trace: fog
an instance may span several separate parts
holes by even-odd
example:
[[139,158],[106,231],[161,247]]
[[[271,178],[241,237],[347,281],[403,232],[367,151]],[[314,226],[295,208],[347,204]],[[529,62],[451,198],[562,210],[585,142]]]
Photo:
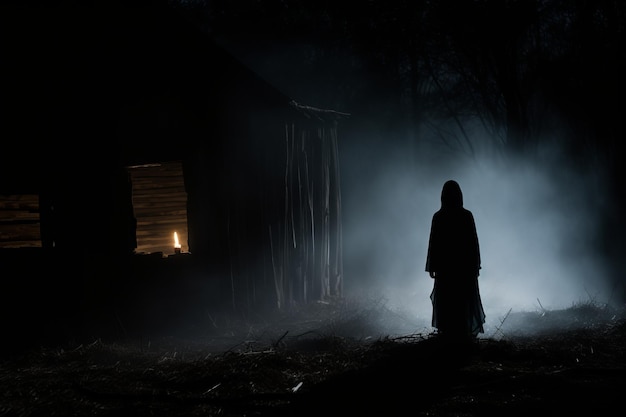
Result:
[[[383,297],[390,308],[401,310],[429,324],[431,312],[430,293],[433,283],[424,269],[431,217],[440,206],[440,192],[444,182],[449,179],[458,180],[464,195],[464,206],[474,213],[481,248],[482,266],[479,283],[488,326],[510,311],[530,311],[565,308],[582,303],[605,304],[618,299],[612,277],[613,272],[600,244],[600,227],[610,201],[601,163],[591,168],[567,159],[559,145],[564,134],[556,130],[536,142],[545,144],[525,158],[504,157],[494,144],[496,140],[485,133],[467,126],[474,153],[470,155],[465,149],[448,146],[426,129],[419,130],[410,142],[407,129],[375,117],[357,114],[340,124],[339,131],[345,278],[345,296],[358,298]],[[286,70],[286,63],[279,72],[267,48],[259,48],[256,56],[231,43],[229,49],[282,90],[310,104],[318,105],[320,92],[308,93],[309,83],[299,83],[276,75],[302,72]],[[353,109],[340,108],[335,110],[351,113]],[[264,60],[259,59],[260,49],[266,54]],[[381,108],[373,104],[360,107]]]
[[486,335],[509,313],[562,309],[583,303],[605,304],[611,301],[615,289],[611,287],[607,260],[598,248],[599,228],[606,198],[602,174],[597,170],[592,174],[563,160],[558,148],[539,150],[532,159],[493,157],[486,152],[471,157],[442,146],[423,145],[412,154],[407,146],[392,145],[394,132],[370,133],[362,131],[358,133],[349,132],[341,150],[345,284],[345,297],[382,298],[388,308],[413,318],[423,327],[429,328],[432,309],[429,297],[434,283],[425,271],[426,255],[432,214],[440,208],[440,193],[444,182],[450,178],[459,182],[464,196],[464,206],[474,213],[481,251],[482,265],[479,282],[482,299],[487,318],[485,323]]
[[[564,133],[555,130],[534,141],[544,144],[526,157],[503,156],[496,139],[466,124],[474,154],[466,148],[448,146],[425,128],[409,133],[408,128],[385,119],[392,111],[385,108],[384,99],[363,72],[354,72],[350,78],[354,91],[371,93],[348,100],[340,95],[350,90],[330,76],[333,68],[354,68],[354,63],[334,62],[327,72],[305,65],[314,61],[308,54],[316,50],[286,39],[261,42],[257,36],[255,41],[220,38],[218,42],[264,78],[298,102],[351,113],[351,117],[339,124],[344,278],[344,296],[349,299],[374,301],[397,313],[399,332],[430,328],[432,307],[429,297],[434,283],[424,270],[432,214],[439,209],[441,188],[447,179],[458,180],[464,195],[464,206],[474,213],[481,250],[482,266],[479,282],[483,304],[486,314],[485,335],[489,335],[508,313],[564,309],[586,303],[601,305],[622,302],[624,287],[615,285],[617,272],[612,259],[603,251],[603,219],[611,205],[608,182],[601,163],[583,165],[567,158],[560,146]],[[546,126],[558,126],[560,122],[544,120]],[[390,331],[388,322],[380,332]],[[364,116],[359,111],[372,112]]]

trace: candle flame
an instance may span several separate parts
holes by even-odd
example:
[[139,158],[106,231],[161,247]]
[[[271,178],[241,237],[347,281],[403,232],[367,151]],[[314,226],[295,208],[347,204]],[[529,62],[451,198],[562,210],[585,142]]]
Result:
[[177,232],[174,232],[174,248],[181,248],[178,237]]

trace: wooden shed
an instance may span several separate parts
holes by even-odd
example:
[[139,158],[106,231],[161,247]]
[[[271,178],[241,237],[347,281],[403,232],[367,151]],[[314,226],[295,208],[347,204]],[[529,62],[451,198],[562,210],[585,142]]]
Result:
[[[109,297],[128,292],[137,281],[171,287],[173,278],[151,279],[150,275],[166,270],[181,279],[209,282],[210,295],[199,300],[238,310],[258,307],[285,308],[294,304],[342,296],[341,196],[337,148],[339,123],[345,113],[302,105],[281,93],[166,6],[121,7],[114,2],[95,6],[11,8],[0,16],[7,61],[3,89],[3,141],[0,169],[0,251],[3,262],[27,275],[22,284],[10,286],[13,291],[32,291],[32,283],[55,281],[55,291],[76,302],[66,309],[108,304]],[[58,302],[34,297],[47,307]],[[180,240],[180,254],[174,246],[174,231]]]

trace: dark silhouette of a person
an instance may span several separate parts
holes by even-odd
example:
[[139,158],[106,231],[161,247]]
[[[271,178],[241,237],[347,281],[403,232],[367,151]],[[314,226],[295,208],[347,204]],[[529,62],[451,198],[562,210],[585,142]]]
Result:
[[434,286],[430,298],[433,306],[432,325],[442,337],[447,337],[452,340],[471,341],[480,333],[484,333],[485,316],[479,291],[478,278],[481,267],[481,261],[478,237],[472,212],[463,207],[463,196],[459,184],[453,180],[448,180],[443,186],[441,197],[441,208],[433,215],[425,270],[434,280]]

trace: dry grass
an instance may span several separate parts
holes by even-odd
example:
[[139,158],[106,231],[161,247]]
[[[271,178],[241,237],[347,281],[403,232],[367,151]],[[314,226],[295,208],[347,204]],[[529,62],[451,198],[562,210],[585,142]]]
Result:
[[392,415],[409,412],[414,415],[529,415],[602,413],[621,404],[621,390],[626,382],[626,323],[621,310],[589,304],[574,306],[568,310],[510,314],[501,325],[497,337],[486,337],[471,345],[453,345],[440,340],[432,334],[414,333],[396,336],[373,335],[369,322],[384,320],[383,316],[398,314],[385,308],[384,303],[374,304],[367,308],[328,304],[315,306],[282,316],[253,322],[230,320],[228,328],[216,322],[213,331],[197,338],[163,338],[104,342],[98,339],[85,343],[34,349],[14,355],[0,363],[0,416],[30,416],[45,415],[82,416],[130,415],[183,416],[355,415],[382,412]]

